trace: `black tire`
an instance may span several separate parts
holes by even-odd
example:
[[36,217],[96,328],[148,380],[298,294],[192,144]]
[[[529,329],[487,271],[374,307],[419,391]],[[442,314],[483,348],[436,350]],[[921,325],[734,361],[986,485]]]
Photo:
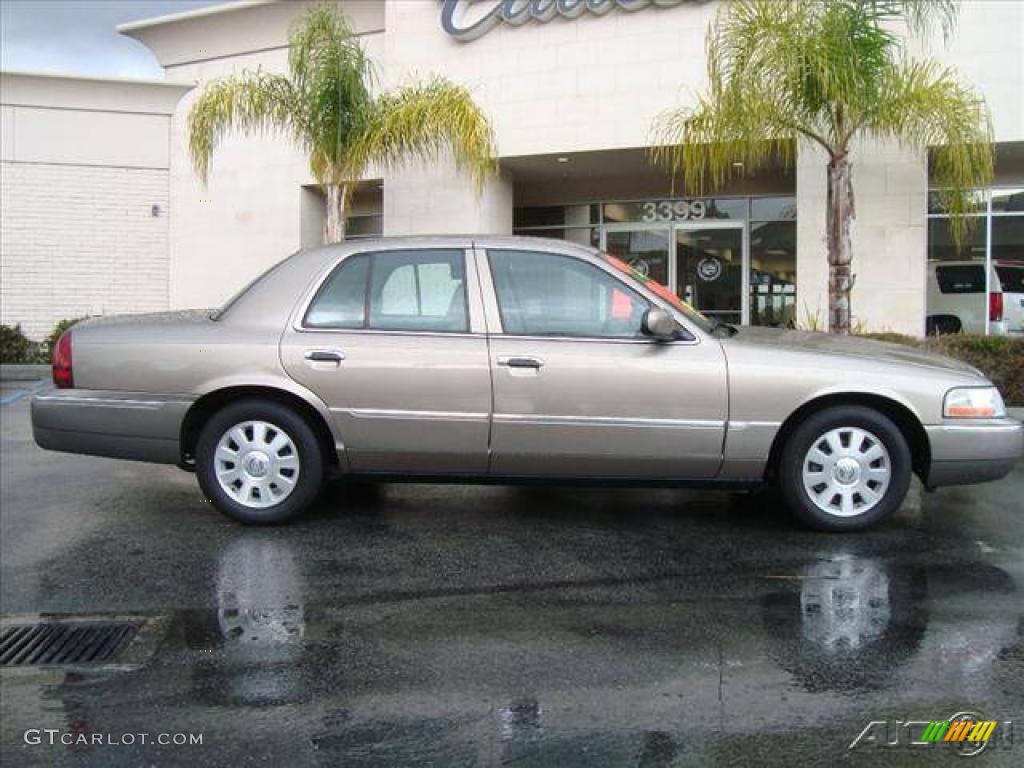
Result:
[[[282,523],[300,514],[314,502],[322,486],[324,477],[324,461],[319,443],[313,430],[304,418],[286,406],[271,401],[256,399],[246,399],[231,403],[215,413],[201,429],[196,450],[196,473],[202,491],[218,510],[239,522],[249,525],[265,525]],[[228,430],[237,425],[251,421],[262,421],[279,429],[290,439],[298,456],[297,479],[293,488],[280,502],[261,507],[246,506],[228,494],[217,479],[215,462],[218,443]]]
[[[838,532],[863,530],[873,526],[892,514],[902,503],[908,490],[912,471],[912,458],[907,442],[897,425],[885,415],[871,408],[860,406],[836,406],[827,408],[812,415],[799,424],[786,441],[780,456],[777,476],[779,488],[788,507],[803,524],[817,530]],[[803,464],[809,452],[830,430],[855,428],[867,431],[881,442],[889,456],[889,477],[888,484],[877,503],[862,512],[844,516],[824,510],[813,501],[803,483]]]

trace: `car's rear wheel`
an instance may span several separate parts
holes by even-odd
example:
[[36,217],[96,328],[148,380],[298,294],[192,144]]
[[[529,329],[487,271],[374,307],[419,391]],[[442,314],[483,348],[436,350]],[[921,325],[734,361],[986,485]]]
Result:
[[813,528],[830,531],[853,531],[868,528],[893,513],[905,498],[911,477],[912,461],[908,444],[898,426],[884,414],[870,408],[859,406],[838,406],[825,409],[807,418],[789,435],[780,457],[778,476],[780,489],[789,507],[802,522]]
[[304,419],[286,406],[264,400],[242,400],[228,405],[213,415],[201,431],[196,450],[196,470],[199,483],[207,498],[223,513],[245,524],[266,524],[281,523],[301,513],[315,500],[324,478],[323,459],[316,435]]

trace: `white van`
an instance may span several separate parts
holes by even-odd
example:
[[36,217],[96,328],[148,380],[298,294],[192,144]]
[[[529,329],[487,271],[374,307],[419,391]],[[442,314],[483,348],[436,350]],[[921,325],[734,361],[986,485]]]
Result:
[[984,335],[987,312],[990,335],[1024,335],[1024,261],[993,261],[989,276],[988,293],[986,297],[985,265],[983,261],[928,261],[927,309],[926,328],[928,335],[962,332]]

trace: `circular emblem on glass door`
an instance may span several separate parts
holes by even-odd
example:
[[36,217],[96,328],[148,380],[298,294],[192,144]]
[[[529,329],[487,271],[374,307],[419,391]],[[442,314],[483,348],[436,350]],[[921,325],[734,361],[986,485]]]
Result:
[[649,262],[642,258],[636,258],[629,263],[630,266],[644,277],[649,277],[650,270],[650,266]]
[[712,257],[704,257],[698,261],[696,269],[698,277],[705,282],[711,282],[716,280],[722,275],[722,264],[719,259]]

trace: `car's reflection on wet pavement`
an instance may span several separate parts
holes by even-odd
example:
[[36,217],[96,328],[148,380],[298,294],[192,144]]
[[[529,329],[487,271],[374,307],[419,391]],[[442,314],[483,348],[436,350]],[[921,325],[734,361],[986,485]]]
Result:
[[[16,420],[7,420],[3,446],[3,609],[6,617],[40,613],[164,618],[153,654],[142,667],[3,670],[3,763],[13,765],[545,765],[683,765],[960,763],[949,747],[847,747],[871,720],[941,720],[965,708],[1024,730],[1023,466],[1000,484],[914,496],[893,522],[865,535],[825,535],[796,530],[767,497],[657,490],[469,488],[434,486],[332,487],[314,514],[285,529],[246,529],[226,521],[201,501],[190,477],[176,470],[37,452]],[[49,728],[72,734],[203,733],[202,746],[25,744],[24,731]],[[1024,734],[1014,749],[995,744],[980,759],[988,764],[1019,765]]]

